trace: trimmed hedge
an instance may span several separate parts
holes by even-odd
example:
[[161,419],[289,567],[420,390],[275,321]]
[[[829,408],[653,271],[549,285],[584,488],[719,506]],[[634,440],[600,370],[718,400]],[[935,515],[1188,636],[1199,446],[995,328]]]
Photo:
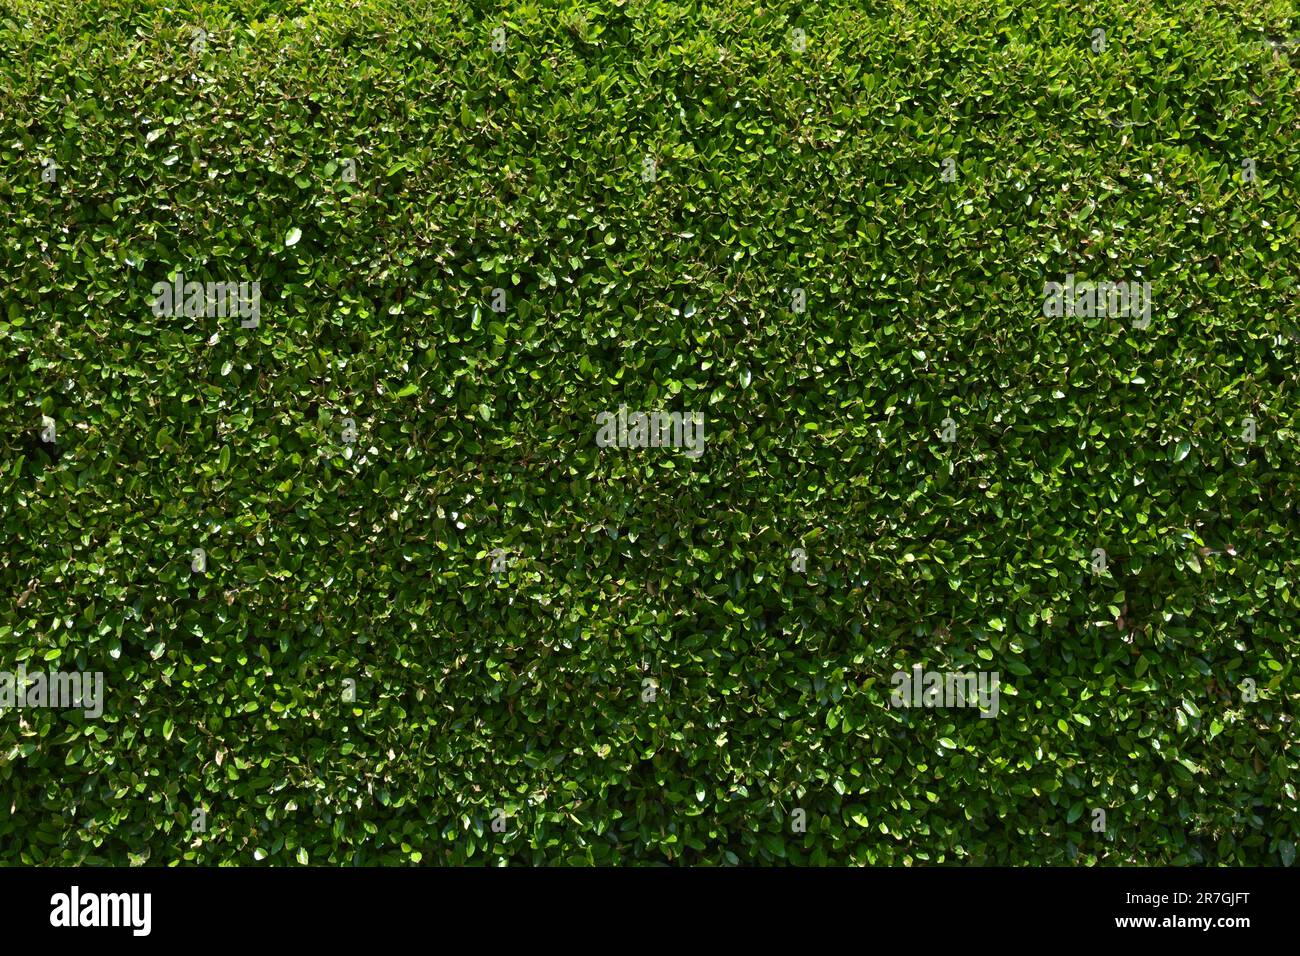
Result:
[[[11,863],[679,863],[1292,864],[1297,836],[1297,467],[1300,106],[1295,5],[1285,0],[794,2],[481,4],[258,0],[7,0],[0,17],[0,505],[0,669],[104,672],[105,713],[15,707],[0,715],[0,860]],[[913,668],[1000,673],[1000,713],[890,707],[891,674]],[[1152,282],[1152,322],[1043,314],[1043,283],[1066,277]],[[598,446],[596,416],[619,408],[703,413],[705,453]],[[153,314],[151,289],[176,277],[261,283],[261,321]]]

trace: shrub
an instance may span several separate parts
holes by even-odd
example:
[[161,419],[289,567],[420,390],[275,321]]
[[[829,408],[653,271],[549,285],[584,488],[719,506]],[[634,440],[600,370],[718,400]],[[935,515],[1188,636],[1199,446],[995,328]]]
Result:
[[[0,667],[103,673],[105,712],[15,707],[0,718],[0,860],[25,863],[987,863],[1291,864],[1296,836],[1297,458],[1297,176],[1300,148],[1294,5],[1283,0],[791,2],[489,4],[357,2],[11,0],[0,14],[0,356],[0,518],[5,546]],[[912,670],[1000,674],[999,712],[894,706],[892,675]],[[1044,315],[1045,286],[1070,281],[1150,282],[1151,322],[1110,314]],[[704,452],[597,443],[599,414],[700,413]],[[152,305],[162,284],[258,282],[258,316]]]

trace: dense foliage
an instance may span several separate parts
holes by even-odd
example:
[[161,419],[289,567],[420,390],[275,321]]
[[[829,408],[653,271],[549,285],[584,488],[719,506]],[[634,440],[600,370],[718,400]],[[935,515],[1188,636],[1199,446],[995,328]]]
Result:
[[[0,715],[0,860],[11,863],[1292,863],[1297,837],[1298,432],[1300,80],[1291,0],[1035,0],[481,3],[374,0],[0,0],[0,669],[103,671],[105,713],[13,707]],[[890,674],[916,666],[1001,674],[1001,712],[890,707]],[[1069,276],[1152,282],[1152,320],[1043,315],[1043,284]],[[154,314],[151,289],[179,274],[202,281],[260,281],[261,321]],[[618,408],[702,412],[705,449],[599,447],[595,416]]]

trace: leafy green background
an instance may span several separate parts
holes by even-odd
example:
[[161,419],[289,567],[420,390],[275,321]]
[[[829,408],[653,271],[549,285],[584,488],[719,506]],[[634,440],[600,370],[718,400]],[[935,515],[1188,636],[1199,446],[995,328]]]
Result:
[[[1295,4],[1284,0],[596,3],[4,0],[0,5],[0,668],[104,670],[106,714],[16,709],[0,714],[0,860],[11,863],[1140,863],[1289,864],[1297,841],[1296,639],[1300,87]],[[889,709],[890,673],[916,665],[1002,673],[1001,714]],[[596,447],[594,417],[619,405],[705,412],[705,456]],[[1149,330],[1112,318],[1044,319],[1041,284],[1065,276],[1153,281],[1155,309]],[[262,323],[151,315],[150,287],[176,270],[205,280],[261,280]],[[490,551],[512,555],[504,581],[492,581]],[[38,439],[43,414],[59,429],[54,454]],[[1111,555],[1105,575],[1089,574],[1093,547]],[[1107,808],[1108,834],[1091,832],[1091,807]],[[191,53],[189,26],[208,30],[207,50]],[[346,417],[359,429],[351,455],[339,436]],[[488,308],[493,287],[509,290],[504,315]],[[1259,182],[1241,182],[1241,158],[1256,159]],[[505,23],[507,51],[491,51],[491,28]],[[207,549],[208,572],[190,573],[194,547]],[[44,156],[60,166],[57,184],[39,179]],[[792,288],[807,289],[807,313],[790,311]],[[809,552],[806,575],[788,567],[797,546]],[[957,182],[938,176],[945,156],[957,157]]]

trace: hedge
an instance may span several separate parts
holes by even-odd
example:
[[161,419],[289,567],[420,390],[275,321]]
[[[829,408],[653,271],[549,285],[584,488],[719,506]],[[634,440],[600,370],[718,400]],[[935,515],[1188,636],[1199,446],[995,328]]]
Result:
[[[7,864],[1292,864],[1297,836],[1298,414],[1300,35],[1290,0],[944,0],[490,3],[369,0],[6,0],[0,11],[0,581],[0,670],[103,674],[103,710],[13,705],[0,714],[0,857]],[[997,673],[999,711],[897,705],[895,673]],[[598,415],[699,414],[702,451],[598,442]],[[1049,316],[1044,291],[1068,282],[1150,282],[1150,321],[1084,308]],[[258,282],[259,315],[157,306],[159,287]]]

